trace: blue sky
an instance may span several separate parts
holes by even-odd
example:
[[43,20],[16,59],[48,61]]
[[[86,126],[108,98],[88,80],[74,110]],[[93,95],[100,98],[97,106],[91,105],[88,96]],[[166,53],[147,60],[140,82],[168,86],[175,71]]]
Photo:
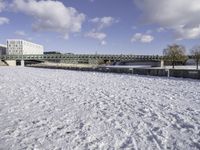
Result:
[[44,45],[46,51],[60,51],[64,53],[70,52],[75,53],[83,53],[116,54],[162,54],[163,49],[169,44],[177,43],[185,46],[188,50],[194,46],[200,44],[200,0],[170,0],[166,1],[162,0],[56,0],[0,0],[0,43],[5,44],[7,39],[23,39]]

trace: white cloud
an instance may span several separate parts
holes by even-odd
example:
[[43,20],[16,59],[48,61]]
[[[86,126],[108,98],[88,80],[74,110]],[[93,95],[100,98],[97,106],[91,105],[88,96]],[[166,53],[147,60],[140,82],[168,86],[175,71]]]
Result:
[[97,32],[94,30],[91,31],[85,34],[86,37],[89,37],[95,39],[99,41],[101,45],[106,45],[107,43],[105,40],[105,39],[107,36],[105,33],[101,32]]
[[105,33],[101,32],[89,31],[91,32],[86,33],[85,36],[88,37],[100,40],[101,41],[105,39],[107,35]]
[[138,33],[137,33],[134,35],[133,36],[131,39],[131,42],[135,42],[148,43],[152,42],[154,39],[154,37],[150,35]]
[[95,28],[94,28],[89,32],[84,35],[87,37],[88,37],[99,40],[100,44],[102,45],[106,45],[107,43],[105,39],[106,39],[107,35],[107,34],[101,31],[105,28],[107,28],[111,26],[115,23],[117,23],[120,21],[112,17],[108,16],[109,17],[103,17],[101,18],[97,17],[90,20],[89,21],[95,24]]
[[26,33],[23,31],[22,31],[19,30],[14,33],[17,35],[22,36],[26,36]]
[[164,32],[165,30],[165,28],[161,27],[157,29],[157,32]]
[[[160,26],[166,28],[171,29],[173,30],[175,34],[177,39],[191,39],[198,38],[200,37],[200,33],[197,31],[199,27],[200,23],[200,4],[199,0],[134,0],[137,6],[142,10],[143,14],[142,18],[144,19],[142,20],[148,23],[154,23],[160,25]],[[199,33],[195,34],[194,31]]]
[[3,12],[1,11],[5,8],[5,4],[3,0],[0,0],[0,12]]
[[182,26],[176,28],[176,32],[175,34],[177,38],[177,40],[190,39],[196,39],[200,37],[200,25],[197,27],[189,28],[185,28]]
[[101,41],[100,45],[101,44],[102,45],[106,45],[107,43],[105,40]]
[[82,13],[80,13],[75,9],[71,7],[65,7],[65,6],[62,2],[50,0],[39,0],[41,1],[33,0],[14,0],[12,4],[12,8],[16,10],[15,11],[24,13],[27,15],[34,17],[35,21],[33,25],[33,29],[37,31],[51,31],[61,33],[66,39],[68,38],[70,33],[80,32],[83,23],[85,19],[85,15]]
[[9,24],[9,19],[4,17],[0,17],[0,25],[7,24]]
[[105,28],[110,27],[112,24],[117,23],[120,21],[114,18],[109,16],[110,17],[105,17],[99,18],[97,17],[90,20],[90,22],[92,22],[96,24],[97,24],[97,30],[101,30]]
[[[0,25],[7,24],[11,21],[7,18],[5,17],[4,17],[0,17]],[[4,0],[0,0],[0,12],[1,12],[5,9],[6,5],[5,7],[5,1]]]

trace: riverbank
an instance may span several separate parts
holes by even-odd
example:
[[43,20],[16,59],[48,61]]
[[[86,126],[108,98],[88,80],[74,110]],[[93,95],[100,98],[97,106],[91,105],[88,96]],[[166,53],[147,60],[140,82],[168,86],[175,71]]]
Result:
[[188,68],[184,69],[181,67],[180,67],[176,69],[170,69],[169,66],[165,68],[152,68],[148,66],[112,66],[100,65],[80,64],[74,64],[48,63],[42,63],[44,64],[39,64],[29,65],[28,67],[40,68],[57,69],[71,70],[84,71],[88,71],[99,72],[110,73],[129,74],[146,75],[151,76],[170,77],[188,78],[195,79],[200,79],[200,70],[191,69],[187,67]]

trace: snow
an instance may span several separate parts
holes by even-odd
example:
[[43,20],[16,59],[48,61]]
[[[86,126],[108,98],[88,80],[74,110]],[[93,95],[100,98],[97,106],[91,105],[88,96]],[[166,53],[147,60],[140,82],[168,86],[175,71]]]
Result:
[[174,149],[187,150],[200,149],[200,82],[197,80],[185,80],[181,79],[137,76],[75,71],[27,68],[21,67],[0,67],[0,149],[12,149],[16,150],[27,149],[37,149],[42,150],[57,149],[74,149],[78,150],[87,149],[128,149],[141,150],[168,149]]
[[109,65],[105,67],[108,68],[129,68],[131,69],[136,68],[152,68],[151,65],[112,65],[114,66]]
[[[183,66],[175,66],[174,69],[178,69],[191,70],[196,70],[196,65],[185,65]],[[174,67],[170,66],[165,66],[163,67],[155,67],[153,68],[164,69],[171,69]]]

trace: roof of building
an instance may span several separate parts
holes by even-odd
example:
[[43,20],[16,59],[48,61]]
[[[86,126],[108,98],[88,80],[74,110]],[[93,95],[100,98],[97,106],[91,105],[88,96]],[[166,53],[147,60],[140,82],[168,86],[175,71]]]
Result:
[[7,41],[22,41],[34,44],[40,46],[44,47],[42,46],[44,45],[34,43],[26,40],[20,39],[7,39]]
[[0,44],[0,47],[8,47],[6,45],[2,44]]

